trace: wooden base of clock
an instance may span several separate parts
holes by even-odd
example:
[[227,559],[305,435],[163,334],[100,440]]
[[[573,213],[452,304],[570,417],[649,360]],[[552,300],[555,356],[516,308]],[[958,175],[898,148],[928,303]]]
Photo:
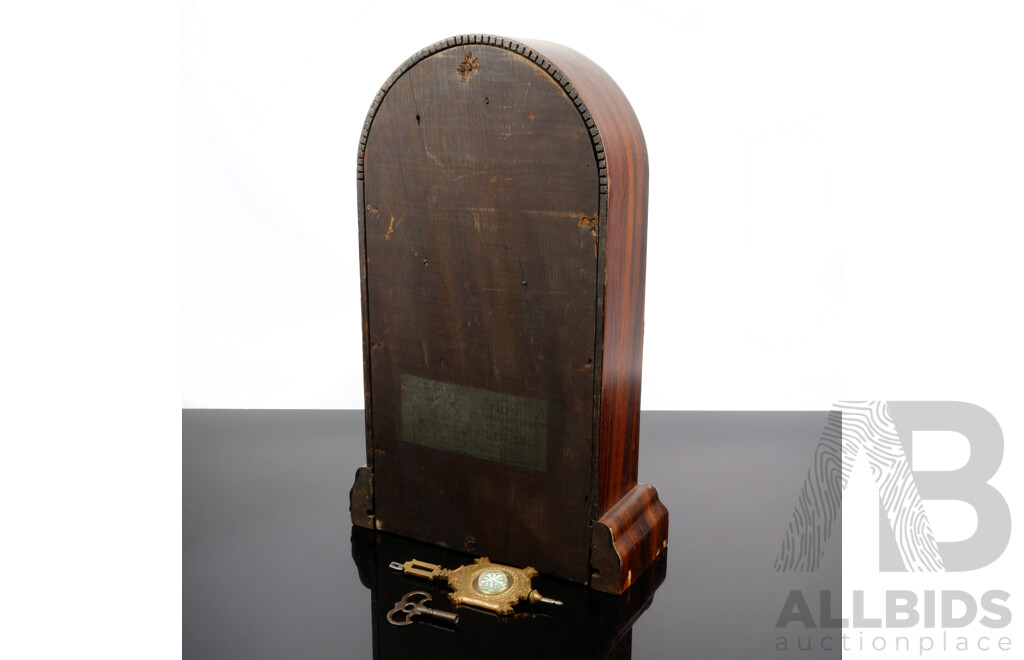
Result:
[[368,465],[358,471],[350,508],[354,523],[477,554],[505,564],[524,565],[607,592],[621,593],[667,545],[668,514],[652,486],[637,484],[637,464],[648,182],[646,147],[638,121],[620,89],[602,69],[575,51],[550,43],[527,44],[493,36],[465,35],[434,44],[411,57],[387,80],[371,106],[360,141],[358,176]]

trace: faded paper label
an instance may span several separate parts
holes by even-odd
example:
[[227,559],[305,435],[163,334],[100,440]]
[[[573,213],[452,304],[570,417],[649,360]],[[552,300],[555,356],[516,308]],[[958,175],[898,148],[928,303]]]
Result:
[[547,405],[545,401],[442,382],[403,374],[401,401],[401,437],[405,441],[433,448],[467,455],[504,464],[546,472],[547,444]]

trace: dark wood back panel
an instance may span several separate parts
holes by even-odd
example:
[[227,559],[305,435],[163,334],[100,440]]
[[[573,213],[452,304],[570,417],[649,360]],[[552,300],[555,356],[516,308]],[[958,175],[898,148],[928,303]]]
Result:
[[[395,81],[377,109],[365,144],[363,202],[374,479],[377,527],[513,563],[531,563],[543,571],[585,582],[590,534],[598,264],[597,222],[600,194],[596,160],[588,128],[562,87],[534,62],[506,48],[477,44],[452,47],[420,61]],[[493,448],[510,442],[509,433],[530,436],[527,447],[511,456]],[[524,417],[533,420],[531,429],[511,428]]]
[[557,44],[537,42],[531,46],[497,37],[469,35],[436,43],[408,59],[385,84],[371,108],[360,143],[359,190],[367,402],[367,470],[357,481],[353,519],[390,531],[514,564],[532,564],[543,572],[586,583],[595,531],[620,527],[601,518],[636,485],[647,207],[647,156],[643,136],[632,108],[612,79],[588,58]]

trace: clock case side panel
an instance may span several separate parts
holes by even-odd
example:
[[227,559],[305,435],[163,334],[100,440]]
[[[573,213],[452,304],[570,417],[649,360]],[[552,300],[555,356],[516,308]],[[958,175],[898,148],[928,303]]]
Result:
[[605,278],[600,307],[599,373],[596,399],[595,510],[591,548],[592,588],[611,593],[623,593],[667,547],[668,513],[653,486],[638,483],[638,458],[649,176],[646,144],[638,118],[622,90],[607,73],[587,57],[567,47],[547,42],[531,43],[567,71],[576,92],[585,105],[602,168],[600,235],[601,266]]
[[602,350],[598,385],[599,397],[597,516],[602,515],[637,484],[637,448],[639,435],[641,368],[642,359],[648,188],[648,160],[645,140],[637,117],[625,95],[611,77],[596,64],[581,54],[558,44],[538,42],[537,47],[556,62],[568,76],[585,105],[585,118],[593,124],[601,166],[602,214],[600,220],[603,283],[599,324]]

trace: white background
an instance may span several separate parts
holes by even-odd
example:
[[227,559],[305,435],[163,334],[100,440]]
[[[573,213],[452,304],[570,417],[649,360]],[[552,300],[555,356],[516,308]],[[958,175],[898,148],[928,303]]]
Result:
[[[362,403],[354,173],[357,135],[375,90],[404,58],[432,41],[468,31],[558,41],[586,54],[613,75],[632,102],[646,133],[652,172],[643,407],[647,409],[818,409],[839,398],[954,399],[981,404],[1001,422],[1008,443],[1002,470],[993,482],[1020,513],[1022,350],[1020,224],[1024,217],[1024,14],[1018,2],[548,2],[529,4],[370,2],[291,2],[136,3],[6,3],[0,17],[0,273],[3,279],[3,509],[4,645],[45,654],[173,658],[180,641],[180,480],[180,407],[354,408]],[[843,520],[869,536],[843,531],[854,583],[895,584],[872,571],[871,500],[863,516],[846,506]],[[932,577],[931,588],[1006,589],[1020,596],[1013,543],[1001,562],[978,573]]]
[[185,170],[184,407],[357,408],[362,406],[355,159],[357,141],[370,100],[393,69],[419,48],[450,35],[476,31],[561,42],[586,54],[607,70],[627,93],[646,132],[651,170],[643,407],[647,409],[821,409],[840,396],[972,399],[1001,390],[1006,366],[1020,355],[1016,338],[1024,332],[1014,294],[1024,273],[1014,232],[1024,213],[1024,117],[1022,14],[1012,3],[803,2],[545,3],[535,6],[306,2],[281,3],[188,2],[185,13]]

